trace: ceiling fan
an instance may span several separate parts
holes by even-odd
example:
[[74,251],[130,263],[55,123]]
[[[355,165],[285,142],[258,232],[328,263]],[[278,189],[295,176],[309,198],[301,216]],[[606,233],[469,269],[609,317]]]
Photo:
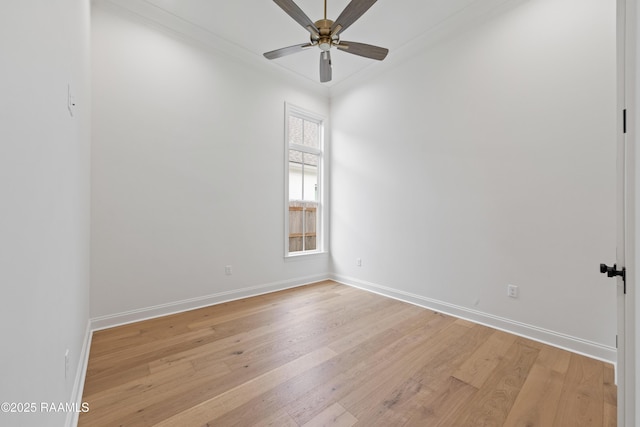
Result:
[[388,49],[367,44],[340,40],[340,34],[364,14],[377,0],[352,0],[335,21],[327,20],[327,1],[324,0],[324,19],[319,20],[314,23],[292,0],[273,0],[277,5],[310,33],[310,42],[287,47],[264,53],[264,57],[271,60],[299,52],[317,45],[321,51],[320,56],[320,82],[331,82],[332,72],[330,50],[333,47],[348,53],[377,60],[383,60],[388,53]]

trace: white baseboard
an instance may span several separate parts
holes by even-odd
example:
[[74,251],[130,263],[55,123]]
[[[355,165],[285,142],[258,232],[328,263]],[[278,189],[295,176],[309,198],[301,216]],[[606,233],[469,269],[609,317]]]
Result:
[[[79,359],[72,391],[70,402],[76,404],[76,408],[81,408],[83,392],[87,370],[92,337],[91,320],[88,320],[85,335]],[[79,412],[73,411],[69,411],[66,416],[65,427],[76,427],[78,423]]]
[[520,336],[609,363],[616,364],[616,348],[607,346],[579,338],[501,317],[463,307],[384,286],[337,274],[332,274],[331,279],[343,284],[365,290],[436,311]]
[[329,274],[318,275],[310,276],[237,289],[189,299],[153,306],[110,315],[103,316],[91,319],[91,327],[92,331],[99,330],[173,314],[204,307],[240,299],[246,298],[283,290],[329,279]]

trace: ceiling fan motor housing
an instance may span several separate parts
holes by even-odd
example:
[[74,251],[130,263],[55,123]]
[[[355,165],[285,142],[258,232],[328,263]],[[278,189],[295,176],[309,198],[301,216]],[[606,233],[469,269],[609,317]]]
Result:
[[314,23],[318,31],[319,37],[315,41],[313,35],[311,38],[312,43],[317,42],[319,48],[323,51],[328,51],[334,43],[338,42],[338,38],[332,39],[331,32],[331,28],[333,24],[332,20],[325,19],[321,19]]

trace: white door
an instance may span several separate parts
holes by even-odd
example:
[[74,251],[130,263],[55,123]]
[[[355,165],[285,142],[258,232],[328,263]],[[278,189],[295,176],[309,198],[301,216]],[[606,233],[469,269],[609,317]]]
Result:
[[617,144],[617,243],[616,266],[607,270],[608,274],[616,278],[617,294],[617,348],[618,426],[636,426],[635,395],[635,326],[633,322],[635,309],[634,301],[635,265],[635,184],[634,180],[635,162],[635,152],[634,143],[635,135],[636,75],[635,66],[636,56],[636,0],[617,0],[617,75],[618,79],[617,98],[618,117]]

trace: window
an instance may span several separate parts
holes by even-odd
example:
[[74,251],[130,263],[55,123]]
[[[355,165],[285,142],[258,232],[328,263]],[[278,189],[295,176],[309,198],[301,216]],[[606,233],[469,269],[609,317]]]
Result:
[[323,234],[323,202],[325,195],[322,183],[324,161],[323,156],[323,139],[324,135],[323,118],[286,103],[285,113],[286,163],[286,185],[285,192],[288,196],[287,200],[285,224],[285,256],[322,252],[324,243]]

